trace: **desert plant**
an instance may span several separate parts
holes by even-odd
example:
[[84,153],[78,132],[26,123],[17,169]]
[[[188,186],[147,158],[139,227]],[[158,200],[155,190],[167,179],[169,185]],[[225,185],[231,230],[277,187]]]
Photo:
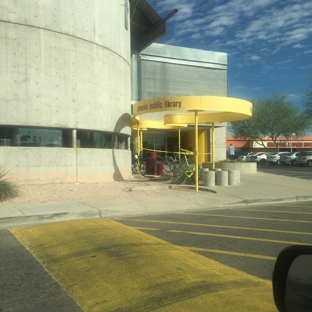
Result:
[[247,163],[244,161],[238,160],[236,159],[234,160],[227,158],[223,160],[219,160],[215,162],[218,163]]
[[13,183],[4,179],[4,178],[7,173],[7,172],[1,164],[0,167],[0,201],[5,201],[5,200],[19,196],[19,191],[17,186]]
[[231,158],[226,158],[226,159],[215,161],[218,163],[230,163],[235,161],[230,159]]
[[[177,165],[173,171],[173,174],[172,183],[177,184],[182,184],[191,185],[195,184],[195,166],[190,165],[185,162],[181,162],[181,163]],[[201,175],[199,171],[199,173],[199,178]]]

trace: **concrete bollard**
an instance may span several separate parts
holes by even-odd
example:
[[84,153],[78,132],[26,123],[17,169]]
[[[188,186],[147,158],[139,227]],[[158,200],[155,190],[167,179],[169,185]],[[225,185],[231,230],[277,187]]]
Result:
[[203,168],[202,167],[201,172],[200,180],[204,182],[204,173],[205,171],[209,171],[209,168]]
[[217,171],[216,174],[216,185],[221,186],[228,186],[228,171]]
[[208,181],[208,177],[209,169],[205,168],[202,170],[202,177],[203,185],[206,186],[207,186]]
[[215,169],[211,169],[214,173],[215,171],[215,183],[216,185],[217,172],[222,170],[220,169],[222,168],[213,168]]
[[210,187],[214,187],[215,185],[215,172],[213,171],[209,171],[208,173],[207,182],[207,186]]
[[229,170],[228,173],[228,185],[235,185],[239,184],[237,183],[237,179],[238,173],[237,175],[237,170]]
[[215,172],[213,171],[211,171],[204,169],[203,174],[203,185],[206,186],[210,187],[215,186]]

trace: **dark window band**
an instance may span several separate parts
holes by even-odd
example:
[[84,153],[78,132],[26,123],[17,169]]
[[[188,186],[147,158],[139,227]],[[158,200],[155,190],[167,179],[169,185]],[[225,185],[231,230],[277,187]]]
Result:
[[[42,147],[60,147],[69,148],[73,147],[73,131],[70,129],[54,129],[46,128],[24,127],[4,126],[0,126],[0,146]],[[77,130],[77,147],[84,148],[116,149],[128,149],[128,135],[106,132],[83,130]]]

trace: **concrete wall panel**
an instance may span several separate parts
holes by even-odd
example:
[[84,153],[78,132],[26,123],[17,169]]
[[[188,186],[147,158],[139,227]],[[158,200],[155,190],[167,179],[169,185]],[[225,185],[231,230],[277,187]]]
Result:
[[78,163],[78,182],[88,182],[109,181],[129,179],[131,175],[131,152],[127,150],[110,150],[88,149],[78,149],[78,155],[77,159]]
[[10,180],[20,184],[61,183],[76,182],[76,155],[74,149],[54,148],[48,148],[42,147],[38,148],[32,147],[33,148],[19,147],[6,147],[4,148],[0,148],[0,159],[6,170],[9,170],[7,176]]
[[96,44],[116,52],[128,61],[130,57],[130,36],[124,26],[124,1],[106,0],[77,0],[73,1],[63,0],[2,0],[0,6],[0,20],[14,24],[18,24],[51,31],[79,38]]
[[82,149],[60,148],[47,148],[41,147],[39,148],[13,147],[0,148],[0,160],[5,169],[9,171],[6,177],[10,180],[20,184],[68,183],[83,182],[97,182],[130,179],[131,175],[131,154],[128,150]]
[[[113,131],[121,113],[130,113],[130,68],[128,63],[111,51],[79,39],[34,28],[17,25],[0,23],[0,31],[1,35],[0,46],[4,47],[0,53],[0,78],[3,82],[1,90],[3,101],[0,110],[0,123],[4,124],[89,129],[96,129],[106,131]],[[130,133],[130,127],[123,128],[123,133]],[[9,112],[9,116],[5,115]]]
[[215,161],[227,159],[226,158],[226,127],[222,127],[218,128],[215,128]]

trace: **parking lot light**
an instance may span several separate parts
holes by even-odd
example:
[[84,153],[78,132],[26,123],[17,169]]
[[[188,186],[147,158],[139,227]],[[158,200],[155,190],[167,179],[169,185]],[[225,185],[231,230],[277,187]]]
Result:
[[291,150],[290,150],[292,154],[292,138],[292,137],[296,135],[297,134],[293,133],[291,135],[291,147],[290,145],[291,149]]

